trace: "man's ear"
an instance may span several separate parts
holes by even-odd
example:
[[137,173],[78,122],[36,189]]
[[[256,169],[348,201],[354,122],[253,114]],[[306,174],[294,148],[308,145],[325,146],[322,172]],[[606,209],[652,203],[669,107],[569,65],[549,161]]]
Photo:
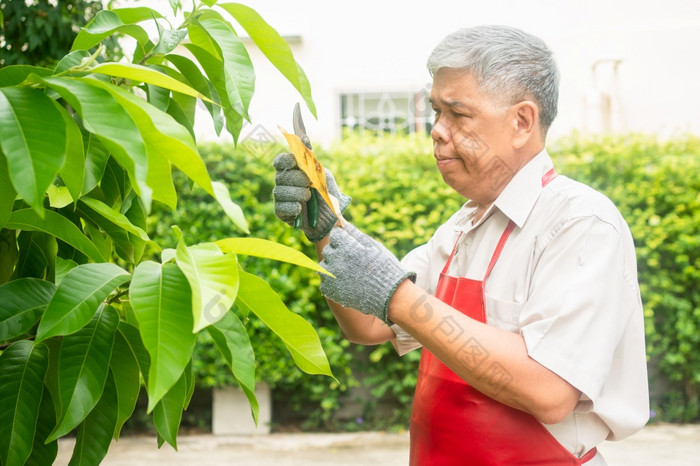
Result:
[[519,149],[524,146],[534,138],[541,138],[541,134],[539,120],[539,109],[534,101],[526,100],[514,105],[511,109],[513,128],[513,139],[512,143],[514,148]]

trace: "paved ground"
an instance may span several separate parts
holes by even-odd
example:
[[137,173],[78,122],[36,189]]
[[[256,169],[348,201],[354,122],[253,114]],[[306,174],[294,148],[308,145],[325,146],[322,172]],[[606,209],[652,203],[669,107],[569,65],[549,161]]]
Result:
[[[376,465],[389,466],[406,466],[408,457],[408,434],[368,433],[352,434],[275,434],[253,437],[236,436],[218,437],[211,435],[180,436],[178,444],[179,452],[166,445],[158,451],[154,437],[124,437],[113,445],[103,463],[104,466],[149,466],[222,465],[255,466],[271,465],[280,466],[310,466],[317,465],[350,466]],[[648,426],[637,434],[621,442],[607,442],[599,447],[611,466],[685,466],[700,465],[700,424],[683,426],[660,425]],[[72,440],[68,439],[59,444],[59,455],[55,465],[63,466],[68,464],[73,444]]]

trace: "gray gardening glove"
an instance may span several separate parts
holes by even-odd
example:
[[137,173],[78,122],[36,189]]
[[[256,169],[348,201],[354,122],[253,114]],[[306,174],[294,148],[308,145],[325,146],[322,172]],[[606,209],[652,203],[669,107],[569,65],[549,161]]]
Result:
[[357,229],[351,224],[345,223],[343,228],[336,226],[331,231],[329,244],[324,247],[323,252],[324,259],[319,264],[336,277],[336,279],[321,273],[321,291],[324,296],[346,307],[355,309],[367,314],[373,315],[388,323],[387,313],[389,302],[397,288],[404,280],[409,279],[415,282],[416,274],[405,270],[395,256],[382,245]]
[[[309,179],[305,173],[299,169],[292,154],[284,153],[279,155],[273,160],[273,165],[277,171],[275,178],[275,186],[273,193],[275,204],[275,214],[279,219],[292,226],[297,216],[301,213],[303,220],[300,228],[311,242],[317,242],[326,237],[336,222],[337,218],[323,199],[319,197],[318,223],[313,229],[308,222],[306,201],[310,200],[311,192],[309,185]],[[351,199],[340,191],[330,171],[325,169],[327,187],[330,194],[338,199],[342,214],[350,203]]]

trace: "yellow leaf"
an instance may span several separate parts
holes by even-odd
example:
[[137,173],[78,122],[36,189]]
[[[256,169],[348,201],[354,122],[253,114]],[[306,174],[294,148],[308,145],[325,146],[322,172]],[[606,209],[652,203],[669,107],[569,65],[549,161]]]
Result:
[[321,164],[316,158],[311,150],[306,147],[299,137],[294,134],[287,133],[284,129],[279,128],[283,133],[299,167],[308,177],[310,181],[310,186],[318,191],[323,199],[331,209],[338,219],[342,219],[337,200],[329,194],[326,183],[325,170]]

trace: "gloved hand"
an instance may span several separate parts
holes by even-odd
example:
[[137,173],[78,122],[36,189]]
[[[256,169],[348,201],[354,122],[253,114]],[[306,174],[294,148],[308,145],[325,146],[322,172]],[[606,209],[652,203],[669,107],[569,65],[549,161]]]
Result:
[[[336,223],[337,218],[325,201],[319,197],[319,213],[317,225],[313,228],[308,223],[306,203],[310,198],[309,178],[297,165],[293,155],[289,153],[279,154],[273,161],[273,165],[277,171],[275,178],[275,187],[272,192],[275,203],[275,214],[279,219],[292,226],[297,216],[301,213],[303,220],[300,228],[311,242],[317,242],[326,237]],[[325,169],[327,187],[330,194],[338,199],[342,214],[350,203],[351,199],[340,191],[330,171]]]
[[399,285],[407,278],[415,282],[416,274],[405,270],[396,257],[381,244],[360,231],[351,224],[345,223],[344,228],[334,227],[330,234],[330,243],[323,248],[324,259],[319,264],[336,277],[336,279],[321,273],[321,291],[324,296],[346,307],[355,309],[367,314],[373,315],[388,323],[387,313],[389,302]]

